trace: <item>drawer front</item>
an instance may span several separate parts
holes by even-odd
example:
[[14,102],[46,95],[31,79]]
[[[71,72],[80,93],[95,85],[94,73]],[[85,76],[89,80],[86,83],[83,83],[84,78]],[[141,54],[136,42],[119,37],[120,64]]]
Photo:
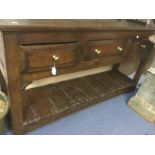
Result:
[[[20,46],[20,54],[21,68],[22,72],[26,73],[29,72],[43,71],[46,70],[51,69],[51,65],[52,66],[55,64],[57,68],[61,68],[66,67],[66,68],[70,66],[76,65],[80,60],[81,50],[80,46],[81,47],[80,43],[69,43],[65,44],[60,44],[42,45],[36,45]],[[59,60],[55,61],[54,57],[59,58],[57,59]]]
[[127,53],[126,48],[126,47],[128,40],[103,40],[101,41],[90,41],[88,44],[91,57],[92,58],[101,58],[107,56],[116,56],[114,55],[118,56],[125,55]]

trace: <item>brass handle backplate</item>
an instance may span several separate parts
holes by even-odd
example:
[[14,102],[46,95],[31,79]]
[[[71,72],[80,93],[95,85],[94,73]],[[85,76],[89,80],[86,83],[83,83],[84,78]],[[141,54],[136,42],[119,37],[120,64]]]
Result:
[[117,51],[122,52],[123,50],[123,48],[119,46],[117,47]]
[[95,49],[95,53],[99,55],[100,53],[101,55],[101,51],[97,49]]
[[146,45],[145,44],[141,44],[140,47],[144,49],[146,48]]
[[52,57],[55,63],[56,62],[60,59],[58,56],[54,55]]
[[141,37],[138,35],[136,35],[136,39],[139,39]]

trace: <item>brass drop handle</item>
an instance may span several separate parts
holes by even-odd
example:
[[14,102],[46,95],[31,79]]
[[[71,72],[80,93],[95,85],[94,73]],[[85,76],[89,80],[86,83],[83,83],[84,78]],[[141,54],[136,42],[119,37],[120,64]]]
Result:
[[102,53],[101,52],[100,50],[96,49],[95,48],[95,53],[98,54]]
[[140,47],[144,49],[146,48],[146,45],[145,44],[141,44]]
[[117,47],[117,51],[122,52],[123,50],[123,48],[119,46]]
[[52,56],[53,62],[53,64],[51,70],[51,74],[53,75],[57,75],[57,72],[56,63],[60,58],[58,56],[54,55]]

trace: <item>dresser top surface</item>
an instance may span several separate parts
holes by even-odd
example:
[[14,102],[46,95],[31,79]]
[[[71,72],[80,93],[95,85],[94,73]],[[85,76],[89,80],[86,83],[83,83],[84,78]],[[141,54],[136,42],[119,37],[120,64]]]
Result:
[[155,27],[151,26],[150,27],[146,27],[146,26],[131,22],[129,22],[126,20],[118,20],[106,19],[108,20],[102,19],[1,19],[0,22],[0,31],[21,31],[34,30],[32,31],[39,30],[89,30],[87,29],[94,30],[155,30]]

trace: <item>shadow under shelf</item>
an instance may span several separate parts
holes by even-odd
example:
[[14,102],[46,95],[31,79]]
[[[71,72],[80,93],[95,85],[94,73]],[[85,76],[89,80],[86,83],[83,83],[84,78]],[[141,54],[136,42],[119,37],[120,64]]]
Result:
[[27,90],[23,92],[23,96],[27,106],[27,109],[25,114],[23,123],[25,131],[31,130],[49,122],[57,119],[76,111],[107,99],[125,92],[133,90],[135,87],[134,82],[129,78],[120,72],[115,70],[100,73],[79,78],[74,79],[53,84]]

